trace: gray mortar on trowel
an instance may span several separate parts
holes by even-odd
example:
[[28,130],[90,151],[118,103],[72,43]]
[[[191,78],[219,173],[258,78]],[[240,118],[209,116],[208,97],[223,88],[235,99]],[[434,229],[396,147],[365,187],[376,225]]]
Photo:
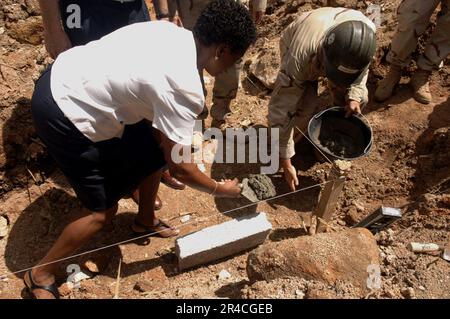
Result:
[[270,178],[266,175],[260,174],[249,174],[248,178],[244,178],[241,185],[242,186],[242,190],[241,194],[251,201],[254,202],[267,199],[276,196],[276,192],[275,187],[272,182]]

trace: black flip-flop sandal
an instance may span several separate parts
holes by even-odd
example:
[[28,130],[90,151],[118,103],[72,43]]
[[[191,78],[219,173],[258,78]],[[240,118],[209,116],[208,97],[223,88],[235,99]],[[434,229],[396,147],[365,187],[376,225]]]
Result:
[[[35,296],[33,292],[34,290],[39,289],[46,291],[52,294],[55,298],[56,299],[60,299],[60,295],[57,287],[55,283],[54,283],[50,285],[39,285],[35,283],[32,277],[31,269],[25,273],[23,281],[28,290],[35,299]],[[28,274],[29,281],[30,279],[31,286],[29,286],[25,278]]]
[[137,220],[135,218],[134,223],[135,225],[145,229],[145,231],[139,232],[135,231],[132,226],[130,227],[133,233],[133,234],[138,236],[147,234],[150,236],[159,235],[160,237],[167,238],[173,237],[175,236],[165,237],[161,236],[160,232],[155,231],[156,228],[161,227],[166,227],[167,229],[171,229],[175,231],[177,230],[175,229],[174,229],[170,226],[163,222],[164,221],[159,220],[158,224],[154,226],[150,226],[144,225]]

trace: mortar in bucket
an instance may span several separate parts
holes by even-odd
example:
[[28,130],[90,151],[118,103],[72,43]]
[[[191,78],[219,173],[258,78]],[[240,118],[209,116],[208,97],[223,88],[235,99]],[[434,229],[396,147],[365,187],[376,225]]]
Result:
[[372,130],[367,120],[361,115],[355,114],[346,119],[345,114],[345,108],[341,107],[332,107],[317,114],[309,121],[308,128],[308,135],[312,142],[331,160],[353,160],[365,156],[369,153],[372,146],[373,134]]

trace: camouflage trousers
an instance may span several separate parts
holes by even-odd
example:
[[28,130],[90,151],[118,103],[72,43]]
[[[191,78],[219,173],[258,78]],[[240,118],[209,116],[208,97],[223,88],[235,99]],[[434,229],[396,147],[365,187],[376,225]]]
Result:
[[442,62],[450,53],[450,0],[403,0],[398,9],[398,30],[392,41],[391,49],[387,57],[389,63],[402,67],[407,66],[411,58],[411,53],[415,50],[418,43],[418,39],[426,30],[430,23],[430,19],[433,13],[440,4],[441,8],[438,14],[436,27],[422,55],[418,58],[417,63],[421,69],[430,71],[439,68]]
[[[226,114],[230,112],[229,106],[232,99],[236,97],[239,85],[240,72],[243,65],[242,59],[240,59],[231,67],[219,75],[215,77],[215,81],[213,91],[213,106],[211,109],[211,117],[217,120],[223,120]],[[202,11],[212,0],[178,0],[178,13],[183,23],[183,27],[189,30],[193,30],[196,22]]]

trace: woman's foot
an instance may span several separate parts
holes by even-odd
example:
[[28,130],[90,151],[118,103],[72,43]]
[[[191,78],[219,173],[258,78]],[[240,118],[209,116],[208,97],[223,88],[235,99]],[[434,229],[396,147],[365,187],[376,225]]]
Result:
[[34,275],[32,270],[26,272],[23,279],[26,286],[29,292],[37,299],[59,299],[59,292],[57,287],[55,283],[55,280],[53,276],[38,276]]
[[[157,194],[156,196],[154,205],[154,209],[157,210],[163,209],[162,208],[163,204],[159,196]],[[139,190],[135,190],[132,194],[131,196],[134,202],[138,205],[139,205]]]
[[132,231],[138,235],[141,234],[149,233],[149,235],[158,235],[163,238],[167,238],[176,236],[179,234],[179,230],[173,227],[158,219],[154,221],[153,225],[147,225],[135,219],[134,223],[131,227]]

